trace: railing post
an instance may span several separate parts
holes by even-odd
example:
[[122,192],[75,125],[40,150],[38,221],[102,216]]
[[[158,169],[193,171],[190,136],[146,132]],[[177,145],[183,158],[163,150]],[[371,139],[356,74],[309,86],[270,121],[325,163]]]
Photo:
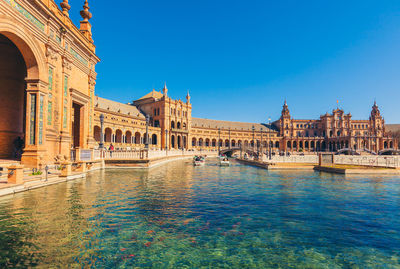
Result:
[[71,175],[72,171],[71,163],[69,162],[64,162],[63,164],[62,162],[62,167],[60,176],[63,177],[67,177]]
[[22,165],[15,165],[8,167],[8,169],[9,171],[7,183],[17,184],[21,184],[24,182],[23,177],[23,170],[24,166]]

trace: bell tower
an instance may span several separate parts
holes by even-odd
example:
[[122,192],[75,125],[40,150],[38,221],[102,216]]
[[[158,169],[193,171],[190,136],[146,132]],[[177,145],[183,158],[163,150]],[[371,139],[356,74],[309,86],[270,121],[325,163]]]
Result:
[[286,137],[284,136],[289,136],[290,134],[289,130],[291,123],[290,111],[289,111],[287,103],[285,99],[281,114],[280,121],[280,135]]

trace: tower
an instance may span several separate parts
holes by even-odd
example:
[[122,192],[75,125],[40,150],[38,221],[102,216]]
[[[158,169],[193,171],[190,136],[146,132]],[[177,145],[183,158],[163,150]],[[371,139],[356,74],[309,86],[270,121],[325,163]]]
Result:
[[280,135],[286,137],[284,136],[289,136],[289,129],[291,124],[290,113],[286,100],[287,99],[285,99],[281,114],[280,120]]
[[382,135],[384,130],[384,121],[380,113],[379,107],[377,105],[375,100],[374,102],[369,120],[370,122],[371,134],[378,136],[378,137]]

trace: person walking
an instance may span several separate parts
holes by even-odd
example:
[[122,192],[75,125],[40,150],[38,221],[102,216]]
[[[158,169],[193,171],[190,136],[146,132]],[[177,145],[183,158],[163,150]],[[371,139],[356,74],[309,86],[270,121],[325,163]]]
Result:
[[114,147],[112,143],[111,143],[109,147],[110,157],[112,157],[112,152],[114,151]]

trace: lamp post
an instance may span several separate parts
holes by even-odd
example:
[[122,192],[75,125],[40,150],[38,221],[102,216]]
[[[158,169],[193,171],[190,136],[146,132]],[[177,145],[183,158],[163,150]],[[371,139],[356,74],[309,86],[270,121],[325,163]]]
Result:
[[101,131],[100,135],[100,139],[99,148],[102,149],[104,148],[104,116],[102,113],[100,116]]
[[261,161],[263,157],[263,128],[261,127],[260,129],[261,133],[260,145],[261,157]]
[[219,127],[218,130],[218,155],[220,155],[220,145],[221,147],[220,140],[220,135],[221,131]]
[[149,140],[148,142],[149,138],[148,130],[149,124],[149,115],[146,115],[146,129],[145,144],[145,149],[147,149],[148,151],[149,147]]
[[253,124],[252,128],[253,134],[253,152],[255,152],[255,127]]
[[167,153],[168,151],[168,131],[169,130],[165,129],[165,149]]
[[229,140],[229,149],[231,149],[231,144],[230,133],[231,131],[229,126],[229,136],[228,134]]
[[272,149],[270,141],[270,137],[271,133],[270,134],[271,126],[271,119],[269,116],[268,120],[269,124],[268,122],[268,128],[269,128],[267,137],[268,137],[267,141],[268,145],[266,146],[268,146],[269,158],[271,161],[272,157]]

